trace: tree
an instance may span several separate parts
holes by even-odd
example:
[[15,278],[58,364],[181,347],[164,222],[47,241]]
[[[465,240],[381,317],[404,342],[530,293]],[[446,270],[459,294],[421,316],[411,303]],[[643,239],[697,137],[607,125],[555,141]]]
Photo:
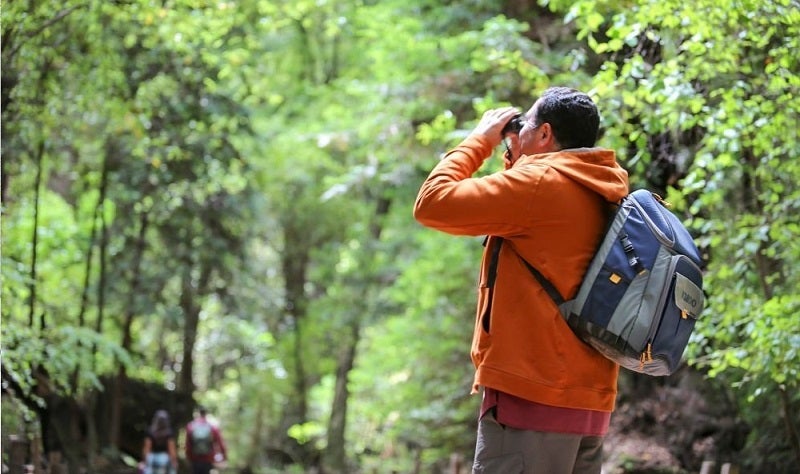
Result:
[[[4,319],[11,329],[9,355],[16,363],[4,366],[4,377],[32,410],[40,412],[46,452],[66,450],[72,472],[77,470],[78,457],[91,457],[98,447],[84,444],[77,427],[93,412],[94,392],[102,387],[98,376],[112,372],[118,373],[109,415],[100,417],[101,428],[89,419],[90,432],[101,434],[100,445],[120,446],[122,386],[129,372],[135,346],[134,321],[165,302],[177,302],[185,315],[183,354],[171,357],[183,363],[178,389],[192,393],[192,357],[199,310],[237,262],[247,228],[237,224],[248,213],[246,166],[227,136],[246,132],[241,109],[226,96],[209,90],[206,78],[217,73],[213,65],[203,61],[202,46],[227,33],[209,12],[178,2],[157,9],[142,1],[124,5],[74,2],[54,11],[47,4],[25,13],[25,5],[3,10],[4,68],[12,79],[4,84],[3,125],[12,138],[4,143],[4,226],[26,225],[28,170],[34,166],[34,214],[44,210],[37,201],[60,207],[60,222],[71,222],[69,235],[55,235],[48,229],[59,221],[34,219],[29,247],[4,245],[4,271],[30,260],[30,273],[21,285],[4,285]],[[210,23],[215,27],[186,47],[180,32],[204,28]],[[35,358],[27,357],[24,336],[38,342],[41,352]],[[67,263],[47,274],[42,274],[66,249],[71,252]],[[55,411],[70,417],[67,426],[47,415]],[[22,326],[20,298],[27,302],[27,328]],[[80,41],[69,41],[76,30],[85,32]]]
[[[540,90],[555,84],[590,90],[603,111],[604,145],[615,149],[637,186],[663,192],[691,225],[708,258],[709,308],[701,318],[691,354],[694,366],[730,389],[752,431],[747,468],[779,472],[796,460],[798,331],[792,317],[798,306],[797,190],[798,8],[795,1],[698,2],[582,0],[512,1],[326,1],[69,0],[58,2],[11,2],[2,9],[2,261],[3,391],[24,402],[40,424],[46,452],[66,451],[73,473],[113,448],[137,455],[148,410],[164,399],[181,423],[199,398],[223,421],[234,465],[253,468],[292,464],[338,471],[392,468],[408,472],[442,468],[451,454],[472,452],[477,399],[467,396],[472,371],[466,351],[474,313],[474,267],[481,250],[479,239],[453,239],[418,227],[411,218],[411,201],[437,156],[459,141],[485,109],[508,103],[526,108]],[[147,392],[147,409],[131,401],[127,387]],[[781,417],[761,417],[762,406],[781,405]]]

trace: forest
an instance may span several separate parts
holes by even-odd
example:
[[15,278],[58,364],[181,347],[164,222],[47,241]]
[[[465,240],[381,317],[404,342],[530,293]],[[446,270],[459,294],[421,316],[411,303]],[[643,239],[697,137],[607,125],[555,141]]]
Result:
[[[617,406],[605,448],[605,473],[697,473],[705,463],[734,463],[742,473],[796,473],[800,464],[800,172],[800,2],[796,0],[44,0],[8,0],[2,3],[2,433],[3,465],[12,465],[11,446],[23,443],[25,462],[36,472],[135,473],[145,431],[156,409],[167,409],[179,434],[199,403],[208,407],[224,434],[229,456],[222,473],[466,473],[472,464],[479,397],[470,395],[473,369],[469,356],[482,239],[455,237],[424,228],[413,219],[412,208],[420,185],[440,157],[470,132],[486,109],[511,105],[526,111],[546,87],[564,85],[588,92],[602,113],[600,146],[612,149],[630,176],[631,189],[646,188],[663,196],[691,232],[703,254],[706,302],[678,373],[660,378],[622,371]],[[502,168],[500,149],[481,172]]]

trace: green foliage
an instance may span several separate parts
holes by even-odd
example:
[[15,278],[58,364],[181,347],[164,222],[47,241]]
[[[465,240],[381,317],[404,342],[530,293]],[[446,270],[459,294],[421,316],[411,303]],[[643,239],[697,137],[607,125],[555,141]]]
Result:
[[[76,213],[59,195],[45,191],[41,197],[38,227],[33,229],[31,215],[13,213],[3,219],[3,272],[4,366],[25,389],[32,389],[34,368],[40,368],[57,377],[53,382],[56,387],[68,392],[97,385],[97,377],[91,365],[110,368],[115,360],[130,363],[129,357],[115,344],[92,330],[76,327],[80,305],[81,283],[85,276],[83,257],[86,235],[78,226]],[[31,281],[29,269],[32,253],[31,239],[35,231],[38,235],[37,256],[37,271],[40,276],[35,287],[36,302],[31,315]],[[77,370],[81,377],[77,387],[73,387],[69,378]],[[40,320],[59,320],[59,325],[42,326]],[[15,204],[25,208],[26,203],[22,201]]]
[[[791,359],[777,358],[778,365],[754,363],[755,373],[765,373],[779,383],[785,380],[786,369],[798,365],[796,338],[780,320],[788,320],[796,307],[796,293],[800,278],[791,262],[799,257],[795,244],[797,227],[789,216],[797,212],[800,194],[796,186],[800,171],[795,159],[798,119],[795,112],[800,106],[800,79],[796,55],[789,53],[799,46],[800,12],[788,2],[754,3],[723,9],[716,3],[684,9],[684,25],[665,25],[656,32],[665,58],[645,73],[634,93],[657,106],[656,123],[680,127],[656,129],[677,133],[700,126],[703,138],[696,146],[683,186],[685,194],[695,197],[690,209],[710,251],[711,318],[721,314],[722,320],[708,321],[722,343],[722,353],[711,359],[716,372],[725,368],[730,360],[742,359],[725,355],[728,350],[744,350],[757,361],[761,354],[796,347],[784,353]],[[653,6],[653,11],[643,8],[636,30],[645,30],[660,10]],[[718,333],[721,327],[736,335],[731,338]],[[766,18],[780,18],[778,25]],[[747,321],[759,321],[750,329]]]
[[[552,84],[590,89],[603,112],[603,145],[617,150],[635,185],[662,191],[689,222],[707,258],[708,303],[689,354],[694,364],[731,385],[756,436],[783,427],[760,422],[757,407],[777,402],[797,411],[800,334],[793,315],[798,311],[800,171],[796,148],[800,105],[800,11],[794,1],[541,0],[543,8],[527,5],[521,17],[519,2],[483,1],[165,1],[8,3],[3,5],[3,173],[2,266],[3,366],[28,394],[36,390],[35,370],[43,368],[56,390],[82,401],[100,378],[126,368],[128,375],[177,387],[190,356],[198,397],[223,419],[234,464],[261,464],[265,445],[303,460],[296,449],[328,450],[327,430],[347,349],[355,348],[355,366],[348,376],[347,456],[358,467],[412,471],[415,458],[433,471],[454,452],[471,452],[476,398],[468,396],[472,373],[467,353],[474,316],[474,283],[480,241],[440,235],[415,225],[410,209],[417,187],[438,156],[466,135],[484,110],[506,103],[526,109],[537,93]],[[305,420],[291,413],[301,398],[308,402]],[[39,206],[34,208],[36,176],[41,171]],[[200,323],[194,334],[188,322],[195,309]],[[32,270],[34,232],[37,237],[35,276]]]

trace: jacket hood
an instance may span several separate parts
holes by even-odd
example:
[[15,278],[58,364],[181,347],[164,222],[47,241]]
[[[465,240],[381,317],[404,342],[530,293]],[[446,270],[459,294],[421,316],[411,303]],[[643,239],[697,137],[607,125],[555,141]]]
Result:
[[603,196],[609,202],[618,202],[629,193],[628,172],[617,163],[614,151],[601,148],[580,148],[563,150],[556,152],[522,157],[515,163],[514,167],[527,164],[546,165],[555,169],[560,173]]

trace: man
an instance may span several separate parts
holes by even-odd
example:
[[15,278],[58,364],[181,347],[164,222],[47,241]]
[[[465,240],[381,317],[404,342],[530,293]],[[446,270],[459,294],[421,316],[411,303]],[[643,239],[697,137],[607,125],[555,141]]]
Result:
[[186,432],[185,455],[191,466],[191,470],[192,474],[209,474],[215,462],[227,459],[226,447],[223,441],[221,433],[218,427],[207,420],[207,410],[202,406],[198,408],[198,415],[187,425]]
[[[563,320],[556,305],[526,267],[523,258],[541,272],[566,298],[574,295],[603,232],[609,202],[617,202],[628,193],[627,172],[617,164],[614,151],[594,147],[599,127],[599,112],[589,96],[573,89],[558,87],[548,89],[521,118],[522,129],[502,136],[503,127],[519,113],[511,106],[487,111],[470,135],[439,162],[422,185],[415,204],[414,216],[423,225],[455,235],[489,235],[481,266],[477,312],[471,355],[476,370],[472,392],[483,389],[473,473],[601,473],[602,446],[616,398],[618,366],[578,339]],[[504,170],[480,178],[471,177],[504,139],[508,140]],[[497,250],[494,285],[488,284],[493,250]]]

